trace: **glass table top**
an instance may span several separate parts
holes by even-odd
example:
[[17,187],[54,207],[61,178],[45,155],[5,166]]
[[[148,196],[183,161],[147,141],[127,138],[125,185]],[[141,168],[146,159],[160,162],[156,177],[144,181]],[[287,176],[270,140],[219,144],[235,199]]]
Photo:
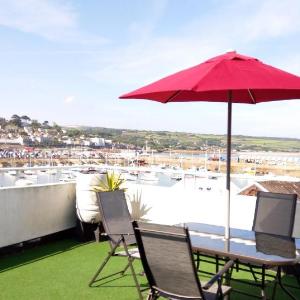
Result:
[[238,259],[253,263],[271,265],[284,265],[296,263],[296,246],[295,239],[293,238],[279,236],[262,233],[256,233],[251,231],[236,229],[231,229],[231,237],[228,241],[224,237],[224,227],[199,223],[184,223],[190,229],[191,240],[193,249],[202,253],[225,256],[231,259]]

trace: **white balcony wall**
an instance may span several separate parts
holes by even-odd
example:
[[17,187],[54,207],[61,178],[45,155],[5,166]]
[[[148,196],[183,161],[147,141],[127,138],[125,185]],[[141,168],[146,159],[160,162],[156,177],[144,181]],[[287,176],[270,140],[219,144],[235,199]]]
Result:
[[[173,225],[181,223],[196,222],[214,225],[224,226],[225,222],[225,215],[226,195],[220,190],[213,186],[211,191],[205,190],[201,191],[190,186],[185,188],[183,182],[180,182],[172,187],[165,187],[146,185],[138,185],[128,184],[128,188],[127,192],[129,196],[135,194],[139,191],[142,203],[147,205],[150,210],[144,217],[151,222]],[[253,220],[255,211],[256,197],[231,194],[231,227],[248,230],[252,230]],[[300,201],[297,202],[295,221],[293,235],[296,238],[300,238]]]
[[57,184],[44,185],[25,187],[16,187],[0,188],[0,247],[11,245],[50,234],[54,233],[74,227],[76,223],[75,204],[75,183],[59,183]]

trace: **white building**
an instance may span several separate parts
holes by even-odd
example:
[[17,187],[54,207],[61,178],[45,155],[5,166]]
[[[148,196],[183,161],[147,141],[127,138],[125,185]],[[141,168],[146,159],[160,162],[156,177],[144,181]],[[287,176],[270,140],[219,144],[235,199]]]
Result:
[[90,141],[94,146],[100,147],[104,147],[105,145],[105,140],[104,138],[94,137],[95,138],[91,138]]
[[82,140],[82,145],[85,146],[91,146],[91,141],[85,140],[83,142]]
[[42,143],[49,143],[53,141],[53,138],[49,136],[37,136],[36,139],[37,142]]
[[106,139],[105,142],[105,144],[112,145],[112,140],[110,140]]
[[74,140],[70,138],[66,139],[63,139],[63,142],[67,145],[73,145],[74,144]]
[[1,138],[0,140],[0,144],[15,144],[24,145],[24,141],[23,137],[20,136],[16,138]]

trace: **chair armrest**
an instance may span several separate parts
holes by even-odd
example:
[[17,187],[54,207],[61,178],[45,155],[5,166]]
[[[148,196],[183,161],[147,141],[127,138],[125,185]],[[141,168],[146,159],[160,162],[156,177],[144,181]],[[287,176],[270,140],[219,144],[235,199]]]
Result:
[[216,281],[220,280],[225,273],[233,266],[235,262],[232,260],[231,260],[227,262],[222,269],[207,282],[202,288],[206,290],[210,288]]

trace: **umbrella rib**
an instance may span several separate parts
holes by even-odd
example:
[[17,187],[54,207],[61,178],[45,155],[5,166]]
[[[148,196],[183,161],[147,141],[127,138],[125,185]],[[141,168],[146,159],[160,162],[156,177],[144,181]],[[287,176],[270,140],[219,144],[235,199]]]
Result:
[[256,101],[253,94],[252,93],[250,89],[248,89],[248,92],[250,96],[253,103],[254,104],[256,104]]
[[182,90],[179,90],[177,91],[170,96],[164,103],[167,103],[173,100],[181,91]]

